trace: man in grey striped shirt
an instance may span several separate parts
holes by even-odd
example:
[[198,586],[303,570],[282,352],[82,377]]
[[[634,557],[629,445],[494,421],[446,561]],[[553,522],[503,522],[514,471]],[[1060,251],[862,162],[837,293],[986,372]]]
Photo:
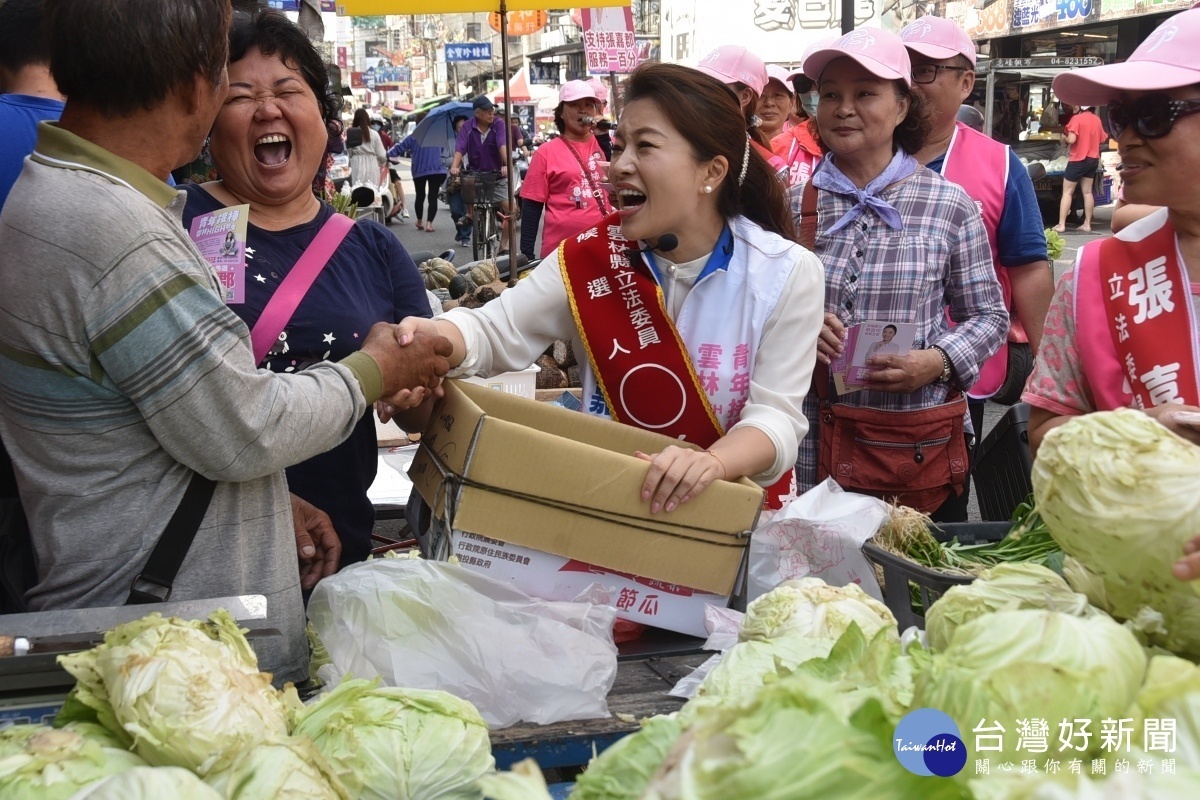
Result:
[[171,169],[194,159],[225,97],[230,0],[46,0],[52,72],[69,99],[59,124],[46,124],[0,218],[0,434],[12,457],[35,548],[39,581],[26,596],[32,610],[121,605],[196,471],[218,482],[203,522],[174,583],[173,600],[256,593],[268,596],[269,624],[284,634],[259,646],[260,665],[279,681],[303,679],[307,665],[297,546],[284,468],[342,442],[374,401],[405,388],[434,387],[447,368],[448,342],[424,339],[399,347],[391,326],[376,325],[353,356],[288,375],[257,370],[246,327],[224,304],[217,278],[181,228],[184,196],[164,183]]

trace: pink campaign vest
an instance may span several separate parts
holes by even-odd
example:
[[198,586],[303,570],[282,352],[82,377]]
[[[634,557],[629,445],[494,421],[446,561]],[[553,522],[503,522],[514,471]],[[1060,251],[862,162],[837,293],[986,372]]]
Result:
[[[995,270],[1002,292],[1005,307],[1012,313],[1012,292],[1007,270],[1001,267],[998,258],[998,228],[1003,211],[1009,164],[1009,148],[959,122],[943,161],[941,173],[948,180],[962,187],[981,209]],[[1007,342],[983,365],[978,379],[968,392],[969,396],[979,399],[985,399],[993,395],[1003,384],[1007,374],[1008,354]],[[1009,341],[1024,341],[1023,333],[1015,321],[1010,326]]]
[[[1194,316],[1186,272],[1176,258],[1160,259],[1153,257],[1164,249],[1159,239],[1174,237],[1165,209],[1137,222],[1110,239],[1090,242],[1081,250],[1074,276],[1075,345],[1097,410],[1154,406],[1166,402],[1200,403],[1200,326]],[[1126,356],[1117,355],[1118,342]],[[1138,327],[1147,326],[1139,335]]]

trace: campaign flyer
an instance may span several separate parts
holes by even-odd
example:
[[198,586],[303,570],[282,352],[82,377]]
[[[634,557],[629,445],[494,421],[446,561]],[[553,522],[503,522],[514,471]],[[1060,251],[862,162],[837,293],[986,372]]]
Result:
[[237,304],[245,302],[246,261],[246,240],[249,210],[248,204],[220,209],[194,218],[188,234],[203,256],[213,268],[224,291],[224,297],[227,304]]

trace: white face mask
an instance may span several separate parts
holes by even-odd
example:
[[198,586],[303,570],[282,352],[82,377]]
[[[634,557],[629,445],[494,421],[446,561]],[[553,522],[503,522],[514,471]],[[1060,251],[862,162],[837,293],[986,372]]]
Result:
[[819,97],[815,90],[802,94],[800,97],[801,104],[810,117],[815,117]]

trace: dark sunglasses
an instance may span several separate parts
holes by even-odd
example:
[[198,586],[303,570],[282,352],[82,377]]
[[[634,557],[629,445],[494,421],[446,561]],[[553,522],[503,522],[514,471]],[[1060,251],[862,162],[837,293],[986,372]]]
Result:
[[1126,128],[1131,126],[1140,137],[1148,139],[1155,139],[1167,136],[1175,123],[1180,118],[1200,111],[1200,100],[1171,100],[1166,94],[1150,94],[1139,97],[1131,103],[1112,101],[1107,105],[1107,117],[1111,133],[1115,138],[1119,138]]

